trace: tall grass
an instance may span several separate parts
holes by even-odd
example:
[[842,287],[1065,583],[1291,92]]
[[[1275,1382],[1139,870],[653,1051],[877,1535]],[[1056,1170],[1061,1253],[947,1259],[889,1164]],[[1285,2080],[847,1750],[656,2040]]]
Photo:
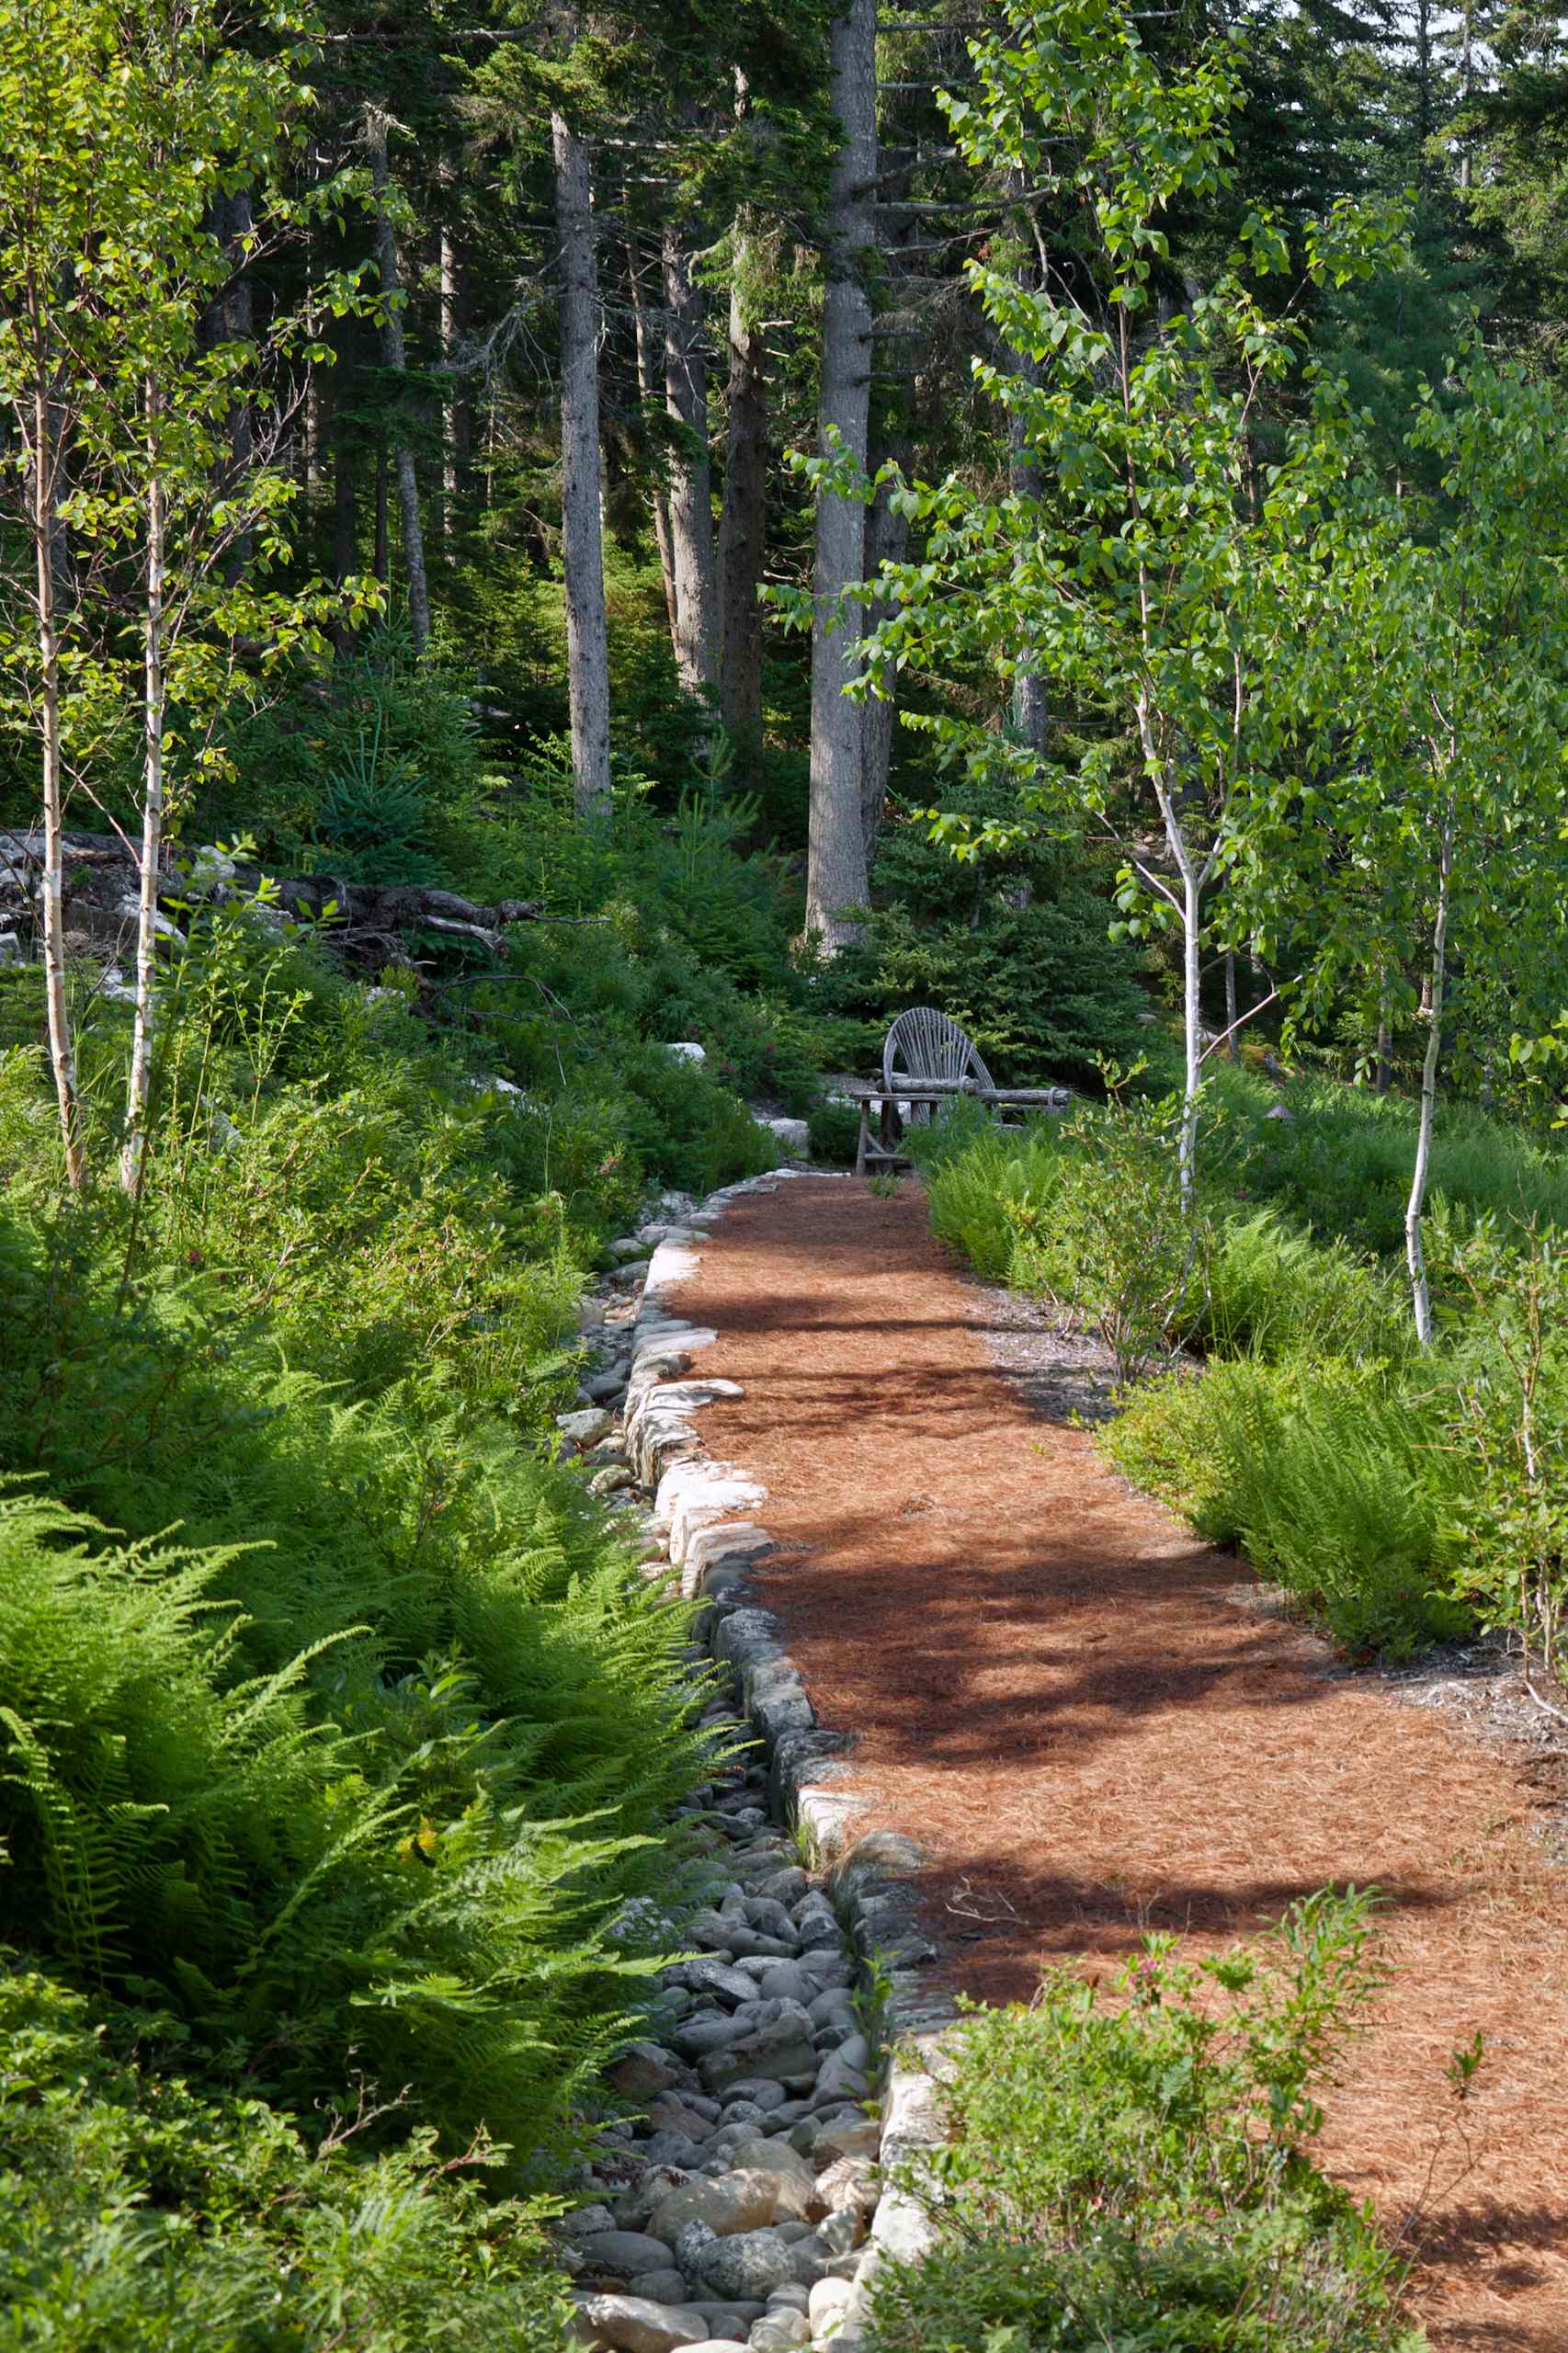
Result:
[[1413,1141],[1408,1109],[1324,1085],[1291,1088],[1292,1122],[1267,1120],[1267,1096],[1247,1075],[1225,1073],[1218,1090],[1229,1117],[1228,1150],[1210,1161],[1178,1281],[1156,1279],[1150,1260],[1171,1252],[1170,1219],[1154,1213],[1174,1185],[1152,1126],[1113,1107],[1006,1138],[966,1105],[916,1141],[936,1230],[988,1276],[1044,1295],[1112,1336],[1108,1308],[1135,1293],[1158,1327],[1141,1361],[1184,1351],[1189,1361],[1168,1379],[1131,1384],[1100,1441],[1128,1475],[1176,1503],[1207,1539],[1241,1549],[1263,1574],[1291,1591],[1352,1650],[1399,1649],[1455,1636],[1474,1621],[1558,1627],[1562,1511],[1548,1490],[1568,1411],[1555,1306],[1563,1280],[1560,1245],[1529,1222],[1554,1210],[1568,1221],[1568,1179],[1560,1153],[1476,1114],[1451,1114],[1439,1138],[1439,1168],[1452,1192],[1433,1219],[1443,1336],[1435,1354],[1416,1348],[1401,1268],[1368,1243],[1402,1240],[1403,1165]]

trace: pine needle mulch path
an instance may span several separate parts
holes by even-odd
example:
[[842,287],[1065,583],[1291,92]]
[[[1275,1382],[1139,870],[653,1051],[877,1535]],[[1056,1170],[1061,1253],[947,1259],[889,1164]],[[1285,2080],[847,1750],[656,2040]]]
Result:
[[[882,1199],[849,1178],[809,1176],[736,1202],[712,1230],[679,1310],[720,1335],[699,1369],[745,1384],[703,1417],[706,1443],[767,1484],[766,1523],[780,1546],[759,1578],[825,1724],[855,1732],[860,1791],[876,1799],[865,1825],[905,1830],[932,1854],[926,1915],[949,1981],[989,2000],[1028,1997],[1043,1960],[1114,1965],[1150,1927],[1221,1944],[1261,1928],[1291,1899],[1330,1881],[1380,1888],[1393,1981],[1330,2101],[1326,2162],[1395,2227],[1420,2206],[1416,2309],[1440,2348],[1568,2349],[1568,1873],[1550,1869],[1533,1835],[1536,1800],[1506,1761],[1335,1663],[1323,1644],[1238,1597],[1246,1574],[1114,1476],[1084,1434],[1040,1419],[987,1358],[983,1292],[930,1236],[916,1187]],[[1444,2070],[1480,2028],[1488,2053],[1459,2138]]]

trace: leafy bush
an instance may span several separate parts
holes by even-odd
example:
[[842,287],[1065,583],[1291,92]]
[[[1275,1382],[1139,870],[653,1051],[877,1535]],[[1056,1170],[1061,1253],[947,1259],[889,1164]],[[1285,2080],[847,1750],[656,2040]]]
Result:
[[0,2353],[68,2347],[76,2353],[313,2353],[330,2342],[368,2353],[428,2353],[460,2345],[476,2353],[552,2353],[567,2337],[571,2309],[551,2268],[538,2214],[528,2206],[485,2194],[483,2171],[443,2158],[427,2131],[391,2138],[397,2110],[317,2117],[314,2147],[292,2120],[253,2097],[204,2090],[189,2083],[174,2020],[88,2004],[34,1971],[0,1969]]
[[10,1858],[6,1893],[11,1925],[86,1985],[157,1996],[233,2068],[309,2100],[324,2071],[348,2047],[381,2082],[415,2090],[422,2116],[463,2142],[483,2123],[523,2160],[549,2149],[625,2027],[642,1962],[603,1940],[610,1916],[638,1878],[622,1866],[644,1851],[627,1830],[681,1751],[635,1756],[617,1727],[635,1789],[618,1807],[608,1707],[584,1722],[572,1702],[594,1699],[597,1643],[615,1638],[599,1593],[572,1632],[553,1641],[546,1575],[517,1599],[517,1572],[473,1578],[457,1610],[472,1662],[392,1676],[346,1624],[342,1672],[308,1694],[307,1674],[333,1658],[332,1637],[269,1674],[245,1675],[232,1558],[152,1547],[93,1549],[94,1528],[32,1497],[0,1497],[0,1658],[4,1659],[0,1819]]
[[1173,1938],[1153,1938],[1120,1974],[1111,2002],[1073,1971],[1049,1971],[1032,2004],[969,2014],[952,2042],[953,2073],[942,2088],[953,2140],[905,2177],[938,2225],[936,2249],[917,2262],[886,2262],[876,2274],[870,2341],[879,2353],[1415,2353],[1424,2340],[1399,2319],[1400,2270],[1364,2210],[1316,2171],[1310,2151],[1323,2121],[1314,2093],[1347,2044],[1379,1982],[1369,1947],[1369,1899],[1327,1892],[1290,1907],[1265,1960],[1241,1951],[1192,1963],[1175,1959]]
[[1250,1358],[1212,1363],[1200,1380],[1182,1375],[1131,1393],[1102,1442],[1129,1477],[1176,1501],[1200,1534],[1215,1543],[1241,1548],[1259,1571],[1316,1610],[1350,1648],[1399,1650],[1463,1632],[1469,1613],[1452,1598],[1453,1548],[1449,1531],[1448,1477],[1436,1455],[1437,1428],[1410,1395],[1386,1381],[1378,1368],[1291,1358],[1276,1366]]
[[[1208,1089],[1246,1154],[1241,1181],[1253,1199],[1276,1203],[1324,1240],[1337,1236],[1360,1248],[1396,1258],[1403,1248],[1403,1218],[1415,1150],[1415,1105],[1327,1080],[1293,1079],[1280,1086],[1248,1071],[1226,1067],[1214,1071]],[[1438,1109],[1431,1170],[1432,1190],[1449,1205],[1462,1229],[1490,1211],[1506,1230],[1535,1220],[1568,1228],[1568,1158],[1560,1143],[1530,1135],[1471,1106],[1444,1103]],[[1282,1097],[1289,1120],[1267,1117]]]

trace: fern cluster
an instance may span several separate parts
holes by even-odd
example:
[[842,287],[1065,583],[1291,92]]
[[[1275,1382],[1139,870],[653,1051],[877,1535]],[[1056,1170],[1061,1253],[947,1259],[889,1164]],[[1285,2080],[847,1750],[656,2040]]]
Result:
[[568,2338],[569,2309],[550,2268],[537,2210],[484,2194],[482,2145],[454,2165],[423,2129],[394,2143],[389,2123],[352,2093],[312,2146],[290,2120],[254,2098],[199,2088],[188,2080],[189,2055],[165,2018],[87,2003],[40,1974],[12,1964],[0,1975],[0,2353],[33,2353],[45,2345],[84,2353],[315,2353],[329,2343],[362,2353],[553,2353]]
[[[227,2064],[306,2104],[350,2046],[378,2082],[413,2086],[422,2112],[460,2138],[483,2127],[528,2161],[550,2147],[626,2024],[650,1962],[613,1945],[603,1932],[628,1893],[645,1884],[652,1827],[682,1745],[630,1764],[620,1790],[593,1718],[563,1724],[551,1711],[590,1690],[586,1631],[550,1643],[547,1598],[524,1605],[541,1661],[530,1682],[514,1664],[515,1719],[491,1712],[506,1697],[472,1668],[384,1677],[369,1633],[347,1631],[260,1675],[245,1672],[244,1645],[256,1631],[225,1597],[256,1554],[101,1545],[96,1527],[31,1495],[0,1495],[0,1822],[11,1864],[1,1885],[5,1935],[47,1948],[76,1981],[174,2008]],[[503,1577],[495,1573],[481,1645],[493,1665],[506,1656]],[[587,1622],[610,1603],[610,1571],[586,1602]],[[535,1563],[535,1592],[550,1591],[551,1570]]]

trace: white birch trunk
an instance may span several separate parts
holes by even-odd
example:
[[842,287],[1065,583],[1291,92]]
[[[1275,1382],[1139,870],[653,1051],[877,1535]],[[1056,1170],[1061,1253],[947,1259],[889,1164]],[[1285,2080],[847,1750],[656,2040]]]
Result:
[[1405,1216],[1406,1253],[1417,1339],[1424,1347],[1431,1344],[1433,1334],[1429,1283],[1423,1242],[1423,1216],[1429,1173],[1440,1050],[1446,971],[1446,950],[1455,834],[1455,810],[1451,797],[1444,816],[1428,980],[1428,1033],[1423,1063],[1416,1149]]
[[[373,187],[376,201],[376,241],[380,291],[386,309],[380,329],[382,364],[393,376],[406,373],[406,353],[396,234],[386,201],[389,176],[386,117],[374,109],[366,117]],[[404,430],[394,435],[393,453],[411,636],[416,658],[425,652],[430,634],[430,613],[417,477],[413,449]]]
[[157,438],[160,397],[155,387],[148,385],[146,398],[149,421],[149,461],[144,636],[142,835],[139,862],[139,892],[133,1036],[120,1165],[120,1185],[134,1199],[144,1186],[152,1063],[157,1014],[157,904],[164,819],[165,689],[165,498]]
[[74,1192],[85,1188],[86,1167],[66,981],[62,880],[63,834],[61,665],[57,615],[55,484],[60,460],[50,393],[48,359],[40,346],[34,399],[31,528],[39,626],[41,776],[45,848],[41,889],[45,983],[49,1042],[60,1118],[67,1183]]
[[[830,954],[858,936],[855,910],[864,905],[868,892],[863,803],[863,711],[843,690],[858,674],[858,616],[839,610],[843,590],[865,575],[865,510],[858,501],[823,494],[817,501],[812,658],[810,790],[806,925]],[[826,455],[831,432],[863,468],[867,458],[870,387],[871,312],[863,273],[874,235],[869,200],[876,175],[876,0],[850,0],[831,36],[831,97],[841,137],[830,180],[819,415],[820,448]]]
[[[599,443],[598,348],[600,318],[590,154],[586,142],[559,112],[551,114],[551,133],[560,259],[561,404],[562,474],[562,537],[574,801],[579,815],[608,814],[610,807],[608,655],[603,568]],[[577,29],[573,11],[557,9],[556,28],[570,40]]]
[[[1201,964],[1201,881],[1184,846],[1181,854],[1183,891],[1183,1008],[1185,1078],[1183,1108],[1178,1148],[1178,1174],[1183,1209],[1190,1216],[1195,1203],[1198,1134],[1203,1058],[1200,986]],[[1179,840],[1179,824],[1172,814],[1166,823]]]

